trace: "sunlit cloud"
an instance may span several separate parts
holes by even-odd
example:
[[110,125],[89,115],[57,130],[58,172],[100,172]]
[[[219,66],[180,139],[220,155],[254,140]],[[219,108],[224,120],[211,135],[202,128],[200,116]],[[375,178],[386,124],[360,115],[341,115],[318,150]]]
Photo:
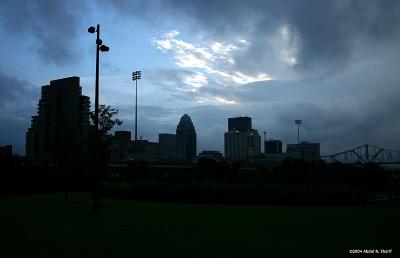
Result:
[[225,98],[221,97],[215,97],[214,99],[218,102],[224,104],[230,104],[228,105],[239,104],[234,100],[229,100]]
[[[241,71],[237,71],[232,67],[235,63],[234,56],[235,51],[240,51],[247,47],[251,43],[243,39],[238,39],[236,44],[215,41],[206,46],[199,46],[182,40],[177,38],[180,34],[176,29],[165,33],[160,37],[153,38],[153,42],[158,49],[165,53],[171,53],[175,64],[181,68],[194,69],[201,69],[202,73],[198,73],[187,77],[182,82],[195,88],[197,88],[205,85],[212,81],[217,84],[225,86],[237,86],[258,81],[272,80],[273,78],[266,73],[259,73],[255,75],[248,75]],[[232,104],[232,101],[218,101],[222,103]]]
[[281,43],[277,46],[278,53],[280,53],[281,61],[287,65],[292,66],[298,64],[297,58],[298,52],[295,46],[296,46],[296,42],[294,34],[286,24],[284,24],[278,29],[278,33],[280,37],[280,41],[277,41]]
[[215,42],[211,44],[210,47],[212,51],[218,54],[227,55],[232,51],[238,49],[238,47],[232,44],[226,44],[219,42]]
[[240,72],[235,72],[229,73],[215,70],[211,70],[210,73],[212,73],[216,74],[219,78],[219,82],[224,85],[233,82],[238,85],[242,85],[244,84],[251,83],[259,81],[265,81],[274,79],[265,73],[261,73],[256,75],[257,76],[252,76],[246,75]]
[[208,80],[206,76],[202,73],[198,72],[197,73],[189,75],[188,75],[183,79],[183,83],[193,86],[195,88],[199,88],[203,86],[208,84]]
[[238,103],[238,102],[232,99],[228,99],[220,96],[215,96],[217,97],[199,97],[196,99],[196,103],[200,104],[211,105],[237,105]]

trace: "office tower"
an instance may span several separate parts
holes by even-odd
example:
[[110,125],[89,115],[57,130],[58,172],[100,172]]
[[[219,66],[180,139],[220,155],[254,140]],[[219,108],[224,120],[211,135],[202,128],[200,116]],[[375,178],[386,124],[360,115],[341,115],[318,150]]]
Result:
[[71,77],[50,81],[50,85],[41,86],[41,98],[38,104],[38,114],[32,117],[31,125],[26,134],[26,153],[27,157],[48,160],[58,157],[65,156],[79,152],[78,148],[83,147],[83,143],[89,136],[89,114],[90,102],[89,97],[82,95],[82,90],[79,77]]
[[269,140],[264,142],[264,146],[265,154],[275,154],[282,153],[282,142],[279,140],[269,139]]
[[197,152],[196,141],[196,132],[193,124],[190,117],[185,113],[181,118],[176,130],[176,150],[177,160],[182,161],[194,161]]
[[228,118],[228,127],[229,131],[224,134],[224,141],[225,157],[227,160],[234,161],[246,160],[253,159],[258,156],[261,152],[261,137],[256,130],[251,128],[251,117],[238,117],[236,118]]
[[320,159],[320,145],[321,144],[317,143],[302,142],[298,144],[288,144],[287,147],[286,153],[295,154],[295,156],[299,159],[306,161],[319,161]]
[[233,118],[228,118],[228,131],[236,131],[234,130],[241,132],[246,133],[252,129],[251,118],[249,117],[237,117]]
[[159,156],[160,160],[176,160],[176,134],[163,133],[159,135]]
[[247,133],[245,133],[238,131],[229,131],[224,134],[224,140],[225,158],[230,161],[235,161],[246,160],[248,159],[247,150],[248,152],[247,137]]
[[256,156],[260,154],[261,154],[261,137],[256,129],[250,129],[248,133],[247,131],[247,157],[248,159],[252,159]]

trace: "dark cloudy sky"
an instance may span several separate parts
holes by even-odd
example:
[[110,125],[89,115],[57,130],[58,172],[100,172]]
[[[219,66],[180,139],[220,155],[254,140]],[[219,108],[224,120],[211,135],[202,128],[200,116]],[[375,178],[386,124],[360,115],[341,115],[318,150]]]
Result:
[[281,139],[285,144],[295,142],[297,135],[294,119],[303,119],[302,140],[320,142],[322,154],[329,154],[367,143],[400,150],[400,0],[334,0],[330,1],[310,0],[241,0],[204,0],[116,1],[72,0],[68,1],[46,0],[25,1],[21,0],[1,0],[0,5],[0,33],[2,39],[0,53],[0,145],[13,144],[16,153],[24,154],[25,133],[30,124],[30,117],[35,114],[41,87],[51,80],[71,76],[80,76],[84,94],[92,97],[94,89],[95,36],[87,33],[87,28],[98,23],[102,26],[102,39],[111,48],[110,52],[101,55],[101,102],[119,109],[123,125],[118,129],[133,130],[134,89],[130,73],[141,69],[144,77],[139,83],[139,136],[157,142],[159,133],[174,132],[181,115],[186,113],[191,116],[198,134],[198,151],[206,149],[223,150],[223,135],[227,128],[227,118],[234,116],[250,116],[253,120],[253,127],[261,133],[266,130],[267,137]]

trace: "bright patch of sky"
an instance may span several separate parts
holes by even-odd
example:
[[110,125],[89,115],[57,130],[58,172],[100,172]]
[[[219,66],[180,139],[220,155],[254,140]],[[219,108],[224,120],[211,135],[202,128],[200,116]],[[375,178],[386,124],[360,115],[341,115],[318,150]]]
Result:
[[[157,49],[166,54],[170,54],[174,63],[181,68],[189,68],[201,71],[201,76],[198,84],[194,86],[192,80],[185,80],[184,83],[190,84],[195,87],[206,85],[210,80],[214,83],[226,86],[238,86],[252,82],[272,80],[271,76],[264,72],[253,75],[247,74],[241,71],[237,71],[233,65],[235,63],[234,58],[235,51],[244,51],[249,43],[242,39],[238,39],[239,44],[220,42],[213,42],[209,44],[195,43],[186,42],[177,37],[181,34],[176,30],[172,30],[153,38],[153,42]],[[233,102],[220,101],[220,103],[232,104]],[[204,75],[209,76],[206,81]]]

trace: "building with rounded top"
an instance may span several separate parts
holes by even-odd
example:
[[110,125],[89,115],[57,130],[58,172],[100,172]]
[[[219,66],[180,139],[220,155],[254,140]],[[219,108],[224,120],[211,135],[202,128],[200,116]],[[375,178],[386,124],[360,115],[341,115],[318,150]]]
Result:
[[181,118],[177,126],[176,133],[176,154],[177,160],[182,161],[194,161],[197,153],[196,136],[196,132],[192,121],[189,115],[184,114]]

